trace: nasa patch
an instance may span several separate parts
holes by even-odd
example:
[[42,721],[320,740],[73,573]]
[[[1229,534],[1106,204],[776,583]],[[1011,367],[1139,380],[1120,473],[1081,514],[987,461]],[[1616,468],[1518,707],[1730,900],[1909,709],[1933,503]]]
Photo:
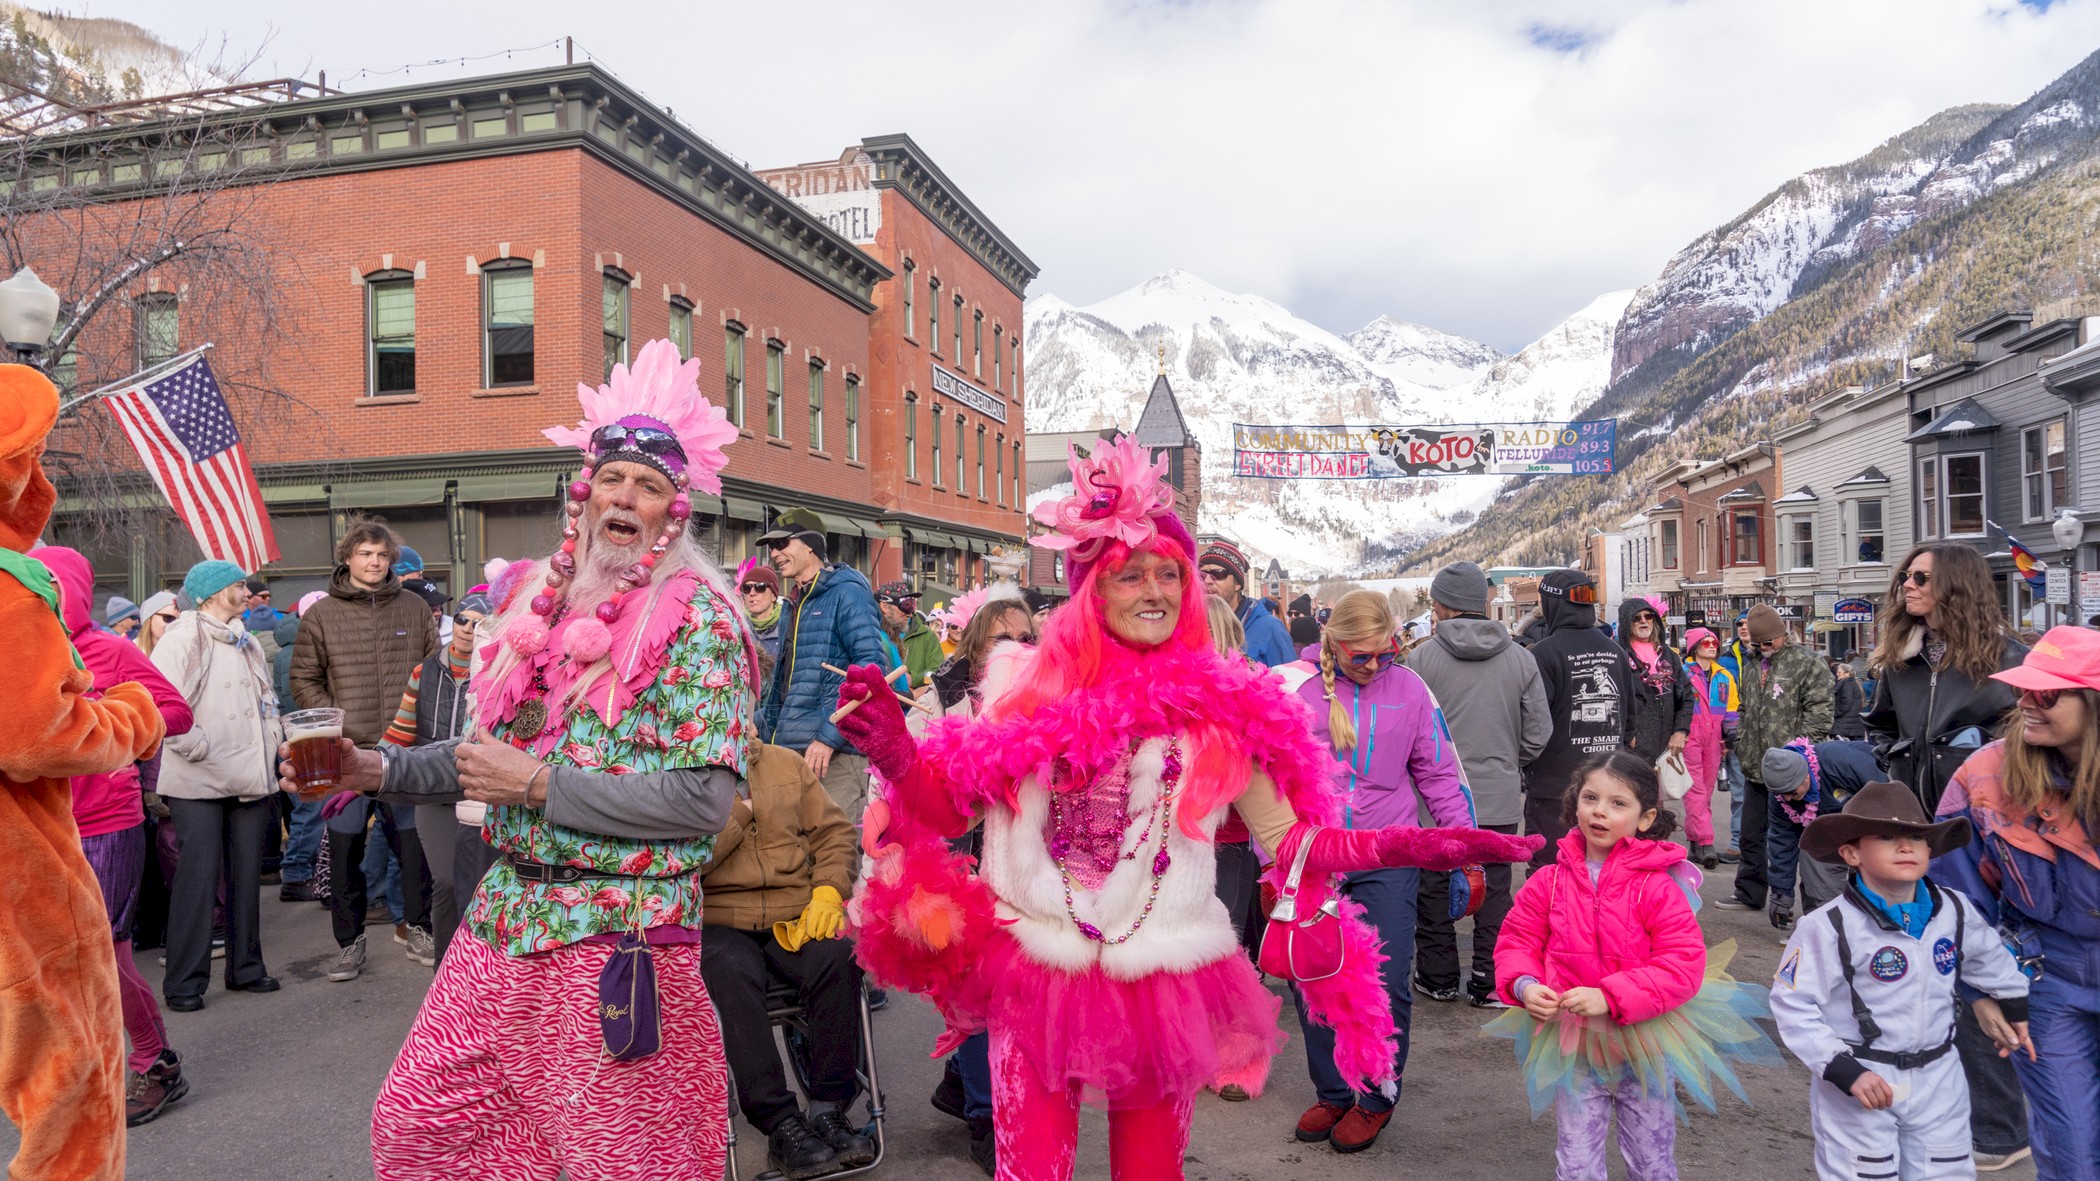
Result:
[[1907,958],[1901,950],[1893,946],[1884,946],[1876,951],[1870,959],[1869,970],[1876,979],[1885,982],[1893,982],[1901,979],[1906,975],[1908,968]]
[[1938,972],[1943,975],[1952,974],[1957,966],[1957,955],[1954,943],[1950,938],[1943,937],[1935,943],[1933,950],[1933,963]]
[[1783,983],[1791,989],[1796,987],[1796,978],[1802,951],[1797,947],[1790,952],[1777,973],[1775,978],[1777,982]]

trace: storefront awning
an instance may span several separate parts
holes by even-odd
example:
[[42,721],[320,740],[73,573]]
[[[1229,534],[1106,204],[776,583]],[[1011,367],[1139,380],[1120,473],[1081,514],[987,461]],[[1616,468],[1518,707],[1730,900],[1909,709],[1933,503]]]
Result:
[[735,496],[725,496],[724,501],[724,514],[731,519],[763,524],[765,514],[762,505],[757,501]]
[[334,483],[329,489],[329,501],[331,509],[340,510],[435,505],[444,503],[447,480],[443,478],[405,478],[392,480]]
[[312,502],[323,502],[329,498],[323,484],[302,484],[266,486],[261,487],[263,499],[266,505]]
[[549,471],[484,474],[460,477],[455,484],[458,501],[465,503],[500,501],[553,499],[559,494],[558,473]]
[[887,529],[879,523],[869,520],[858,518],[849,518],[850,523],[857,529],[864,538],[876,540],[888,540],[890,535]]

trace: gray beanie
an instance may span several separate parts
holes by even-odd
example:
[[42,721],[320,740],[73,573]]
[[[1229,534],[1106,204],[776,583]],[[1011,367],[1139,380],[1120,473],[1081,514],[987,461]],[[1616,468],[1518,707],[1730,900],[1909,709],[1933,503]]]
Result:
[[1809,767],[1803,755],[1797,751],[1786,747],[1775,747],[1767,750],[1761,762],[1761,779],[1768,792],[1787,794],[1797,790],[1808,777]]
[[1430,586],[1430,597],[1435,602],[1457,611],[1478,614],[1486,614],[1491,594],[1490,583],[1480,567],[1469,561],[1459,561],[1446,566],[1433,575]]

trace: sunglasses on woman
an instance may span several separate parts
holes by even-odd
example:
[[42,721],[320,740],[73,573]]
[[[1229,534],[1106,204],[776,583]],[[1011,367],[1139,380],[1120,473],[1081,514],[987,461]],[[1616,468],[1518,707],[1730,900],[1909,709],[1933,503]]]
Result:
[[2067,690],[2061,689],[2027,689],[2022,691],[2021,700],[2025,703],[2031,703],[2036,709],[2046,712],[2053,709]]
[[1899,584],[1907,582],[1911,585],[1922,588],[1930,584],[1931,576],[1931,570],[1907,570],[1899,579]]
[[452,616],[456,627],[471,629],[477,628],[479,624],[486,621],[484,617],[478,616],[470,616],[462,613]]
[[740,589],[742,593],[747,594],[763,591],[771,591],[775,588],[766,583],[752,582],[741,585]]
[[177,620],[178,615],[169,613],[158,613],[151,618],[167,624],[171,624]]
[[1385,658],[1397,658],[1399,651],[1397,638],[1386,648],[1369,652],[1358,652],[1345,644],[1341,646],[1346,656],[1346,663],[1355,668],[1363,668]]

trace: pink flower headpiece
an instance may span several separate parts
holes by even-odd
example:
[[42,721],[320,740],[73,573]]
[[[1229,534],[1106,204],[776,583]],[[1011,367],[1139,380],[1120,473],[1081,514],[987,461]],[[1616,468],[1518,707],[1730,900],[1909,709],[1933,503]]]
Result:
[[[698,489],[719,496],[721,489],[720,472],[727,466],[726,446],[738,436],[723,410],[698,392],[699,359],[682,360],[674,343],[659,339],[645,344],[631,366],[617,363],[604,386],[577,385],[584,420],[575,427],[552,427],[543,432],[554,444],[582,449],[593,462],[625,457],[659,467],[675,480],[681,477]],[[654,440],[645,432],[655,424],[675,438],[675,444]],[[633,428],[616,441],[598,438],[603,431],[622,426]]]
[[1032,515],[1054,532],[1031,538],[1031,545],[1066,552],[1069,585],[1079,585],[1086,571],[1111,542],[1118,541],[1135,550],[1162,534],[1179,543],[1187,555],[1194,556],[1194,542],[1174,509],[1175,491],[1163,478],[1169,465],[1165,456],[1152,460],[1149,450],[1126,433],[1097,446],[1091,455],[1081,456],[1076,447],[1070,449],[1069,463],[1075,492],[1059,500],[1039,505]]

